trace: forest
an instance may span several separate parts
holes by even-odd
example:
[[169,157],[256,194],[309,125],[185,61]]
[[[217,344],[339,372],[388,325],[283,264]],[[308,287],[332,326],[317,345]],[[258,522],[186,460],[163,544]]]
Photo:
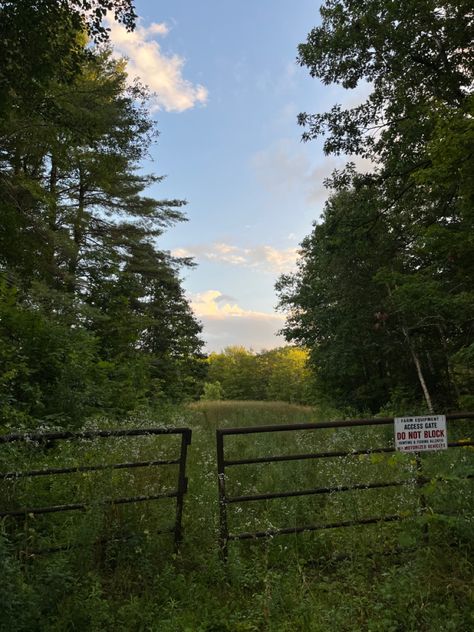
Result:
[[[1,395],[2,419],[13,427],[32,427],[41,422],[76,427],[95,412],[120,414],[163,399],[177,401],[198,396],[203,370],[199,324],[192,314],[180,282],[180,269],[190,262],[174,258],[158,248],[160,234],[176,222],[185,220],[181,199],[157,200],[147,196],[146,189],[162,177],[141,172],[140,165],[158,131],[147,110],[147,89],[143,86],[126,87],[125,61],[114,60],[108,47],[89,48],[86,27],[98,43],[108,34],[100,21],[110,3],[98,2],[91,22],[86,26],[81,12],[89,3],[80,3],[74,12],[63,2],[2,2],[1,153],[0,157],[2,214],[0,238],[1,302]],[[116,3],[121,20],[132,19],[127,3]]]
[[[474,324],[474,62],[472,5],[466,0],[324,0],[295,61],[314,80],[352,90],[363,84],[365,99],[353,106],[299,114],[294,131],[306,143],[322,142],[325,155],[348,160],[325,181],[327,197],[322,214],[299,246],[296,270],[279,276],[275,288],[286,345],[257,351],[238,344],[207,352],[201,323],[184,288],[183,276],[197,265],[191,257],[174,255],[162,245],[164,233],[187,221],[184,198],[154,197],[166,174],[148,173],[149,153],[159,134],[147,85],[128,81],[127,60],[113,53],[108,18],[133,33],[140,21],[132,0],[0,0],[0,604],[0,630],[11,632],[82,630],[198,632],[280,631],[465,632],[474,628],[473,496]],[[397,453],[387,421],[397,416],[459,413],[448,424],[449,450],[425,455]],[[279,432],[229,439],[228,485],[238,496],[229,501],[230,554],[224,562],[217,542],[222,535],[222,472],[216,473],[216,431],[236,427],[326,423],[313,435]],[[170,428],[192,433],[185,477]],[[334,421],[378,418],[377,427],[329,427]],[[265,533],[269,537],[238,543],[237,531]],[[173,547],[168,520],[175,512],[181,521]],[[236,499],[263,492],[263,498],[242,509]],[[296,532],[316,520],[322,531]],[[293,499],[284,494],[299,485],[303,488]],[[315,464],[310,451],[327,458]],[[325,523],[350,527],[325,529]],[[272,537],[282,525],[285,535]]]
[[302,244],[298,273],[281,277],[277,285],[281,306],[289,311],[285,331],[288,340],[307,346],[320,391],[338,405],[376,411],[387,404],[406,409],[423,399],[427,409],[472,408],[473,378],[473,228],[473,120],[471,23],[467,3],[407,2],[395,7],[391,2],[330,2],[321,9],[323,25],[312,30],[306,43],[300,45],[298,62],[326,84],[337,83],[349,89],[365,79],[372,89],[365,102],[344,111],[337,104],[328,112],[298,116],[306,142],[323,135],[326,154],[345,154],[370,161],[373,167],[367,172],[358,172],[351,161],[326,182],[331,192],[321,220]]

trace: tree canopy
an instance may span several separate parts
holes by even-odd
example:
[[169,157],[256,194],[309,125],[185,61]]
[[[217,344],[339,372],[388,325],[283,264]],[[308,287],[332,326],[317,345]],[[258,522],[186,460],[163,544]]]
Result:
[[253,400],[275,400],[301,404],[311,404],[314,400],[312,375],[308,365],[308,354],[305,349],[293,346],[283,347],[257,353],[242,346],[229,346],[220,353],[212,352],[206,360],[207,370],[206,381],[203,398],[206,399]]
[[312,360],[325,393],[343,404],[376,410],[402,391],[413,404],[422,395],[426,406],[453,407],[471,400],[472,382],[468,385],[466,362],[472,348],[474,293],[473,254],[473,86],[472,12],[468,2],[393,2],[386,0],[328,0],[321,8],[322,24],[311,31],[306,42],[299,47],[299,63],[325,83],[338,83],[348,89],[360,88],[370,93],[362,104],[346,109],[336,104],[329,112],[299,115],[299,123],[305,127],[304,141],[323,135],[325,153],[364,157],[372,162],[372,169],[360,174],[350,161],[344,170],[334,172],[328,184],[331,191],[322,219],[302,245],[302,261],[297,275],[282,277],[278,284],[282,307],[290,311],[285,329],[288,339],[310,346]]
[[[48,21],[54,13],[61,18],[55,27],[56,40],[43,42],[50,57],[45,73],[32,57],[32,92],[24,83],[10,83],[0,118],[0,313],[0,388],[3,418],[9,425],[49,419],[62,423],[80,423],[86,415],[99,411],[122,412],[151,401],[178,400],[198,396],[202,371],[200,328],[181,289],[180,270],[185,263],[159,248],[160,235],[177,221],[184,221],[183,199],[156,199],[146,194],[149,186],[161,182],[160,176],[142,174],[141,165],[158,131],[147,113],[147,90],[139,86],[128,87],[125,62],[113,58],[108,48],[88,48],[83,29],[100,38],[107,35],[100,22],[106,9],[117,8],[117,18],[133,27],[131,2],[55,2],[41,15],[42,2],[1,3],[0,20],[19,19],[32,12]],[[8,31],[21,49],[25,44],[21,32]],[[33,32],[31,40],[44,40],[44,33]],[[2,77],[13,78],[12,67]],[[56,66],[58,50],[64,53]]]

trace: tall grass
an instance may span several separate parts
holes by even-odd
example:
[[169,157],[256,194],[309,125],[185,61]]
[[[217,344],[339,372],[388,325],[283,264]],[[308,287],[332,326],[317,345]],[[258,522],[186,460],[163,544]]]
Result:
[[[320,411],[280,402],[201,402],[158,419],[159,424],[192,426],[193,438],[188,460],[189,491],[185,499],[183,546],[176,556],[170,536],[155,533],[174,522],[173,500],[103,508],[99,502],[110,497],[150,493],[175,485],[176,467],[90,473],[31,481],[18,480],[2,485],[2,505],[13,507],[90,500],[89,511],[4,520],[0,551],[3,573],[0,579],[0,628],[7,630],[92,630],[221,631],[280,630],[322,631],[345,630],[402,631],[473,630],[473,518],[472,481],[457,480],[473,466],[473,451],[465,448],[424,456],[422,465],[424,473],[442,478],[424,491],[429,510],[419,519],[420,489],[413,484],[402,487],[236,504],[229,507],[230,531],[245,531],[395,513],[407,516],[404,522],[329,530],[232,544],[227,568],[220,562],[218,552],[218,504],[216,479],[215,428],[314,421],[339,417],[335,411]],[[416,479],[416,466],[411,455],[379,454],[369,456],[228,467],[228,493],[232,495],[340,485],[356,482]],[[59,444],[43,449],[29,445],[3,452],[1,470],[59,464],[109,462],[177,455],[177,440],[169,436]],[[388,445],[392,439],[390,429],[379,427],[234,436],[226,438],[226,455],[231,458]],[[33,550],[59,544],[71,545],[69,550],[47,555],[33,555]],[[128,421],[132,425],[155,425],[157,421],[146,416]],[[455,515],[437,516],[439,508]]]

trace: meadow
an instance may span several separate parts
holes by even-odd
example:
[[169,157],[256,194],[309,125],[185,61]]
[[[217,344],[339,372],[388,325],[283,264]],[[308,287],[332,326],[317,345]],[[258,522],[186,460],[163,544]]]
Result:
[[[218,543],[219,521],[215,444],[215,428],[269,424],[313,422],[341,418],[337,412],[275,402],[209,402],[164,411],[153,418],[147,413],[129,418],[121,427],[190,426],[193,432],[187,463],[188,489],[184,503],[182,546],[175,552],[172,535],[157,532],[173,525],[175,502],[174,498],[120,506],[102,505],[103,500],[118,496],[152,494],[176,486],[177,466],[83,472],[58,476],[6,480],[1,483],[2,507],[7,509],[86,501],[88,510],[3,519],[1,536],[0,629],[7,631],[136,630],[163,632],[326,631],[434,632],[443,630],[466,631],[474,629],[473,481],[461,478],[473,470],[473,452],[470,446],[422,456],[422,475],[437,478],[421,490],[416,484],[417,464],[414,456],[397,453],[363,455],[340,458],[236,466],[228,469],[228,494],[240,495],[379,481],[407,480],[406,486],[250,502],[228,507],[229,528],[234,532],[272,529],[397,513],[405,520],[230,543],[227,565],[220,561]],[[1,471],[176,457],[179,448],[177,437],[140,437],[56,442],[52,445],[28,444],[1,446]],[[392,428],[383,426],[235,436],[226,438],[226,458],[238,458],[327,450],[354,450],[392,445]],[[449,428],[449,440],[469,439],[469,424],[455,421]],[[88,428],[118,426],[105,419],[95,419]],[[42,555],[41,550],[63,546],[64,550]]]

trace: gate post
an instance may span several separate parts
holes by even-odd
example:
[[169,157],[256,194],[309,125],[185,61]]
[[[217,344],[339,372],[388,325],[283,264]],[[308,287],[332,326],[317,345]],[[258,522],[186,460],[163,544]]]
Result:
[[225,467],[224,454],[223,435],[218,428],[216,432],[217,458],[218,482],[219,504],[219,553],[222,561],[226,563],[228,555],[228,534],[227,511],[227,503],[225,489]]
[[182,520],[184,496],[187,491],[188,481],[186,474],[187,448],[191,443],[191,429],[184,429],[181,438],[181,447],[178,477],[178,484],[176,500],[176,516],[174,534],[174,543],[175,553],[178,551],[182,540]]

